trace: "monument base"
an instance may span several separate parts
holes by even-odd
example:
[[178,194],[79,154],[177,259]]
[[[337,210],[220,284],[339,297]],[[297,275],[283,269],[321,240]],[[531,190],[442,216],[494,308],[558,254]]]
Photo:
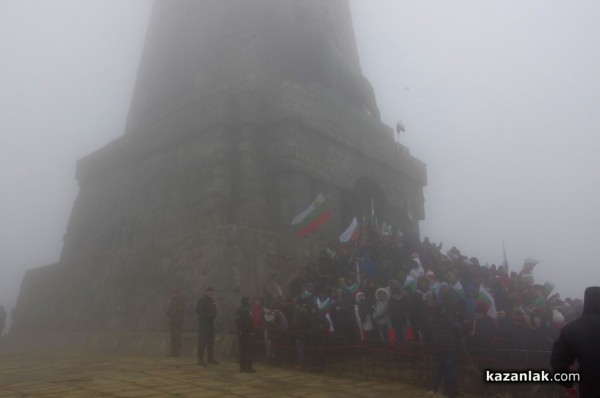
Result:
[[13,313],[13,326],[11,332],[15,335],[43,332],[108,333],[156,333],[168,330],[167,310],[172,290],[176,288],[183,294],[186,304],[184,323],[184,332],[195,332],[198,327],[195,311],[195,302],[209,285],[215,289],[219,315],[216,321],[216,329],[223,333],[233,333],[235,329],[233,321],[235,310],[239,305],[241,296],[263,297],[265,287],[274,274],[279,274],[285,282],[289,281],[296,271],[317,260],[319,253],[327,246],[324,240],[302,238],[232,225],[204,231],[176,242],[156,242],[154,246],[144,245],[145,250],[134,249],[92,259],[85,264],[56,264],[29,270],[24,278],[17,306]]

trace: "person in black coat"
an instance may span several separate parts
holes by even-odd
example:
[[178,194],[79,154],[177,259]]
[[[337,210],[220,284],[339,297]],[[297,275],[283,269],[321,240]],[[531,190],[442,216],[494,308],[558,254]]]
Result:
[[408,311],[408,320],[413,329],[414,336],[419,344],[423,341],[423,327],[424,315],[426,311],[426,306],[425,302],[423,298],[423,292],[419,291],[412,291],[408,297],[409,308]]
[[407,331],[409,307],[409,296],[411,292],[410,289],[406,289],[394,288],[390,299],[388,303],[388,311],[391,323],[395,336],[395,349],[398,350],[402,347],[406,348],[407,344]]
[[247,296],[241,299],[241,306],[236,310],[235,321],[238,333],[239,351],[239,367],[240,372],[253,373],[257,371],[252,368],[253,352],[253,342],[254,328],[252,320],[252,313],[250,307],[250,300]]
[[435,394],[441,383],[444,378],[446,382],[446,388],[445,395],[451,398],[455,398],[458,396],[457,387],[456,362],[457,348],[460,337],[460,326],[445,313],[442,305],[438,303],[428,310],[428,315],[426,319],[426,328],[428,339],[431,345],[432,352],[435,357],[436,366],[433,378],[433,383],[431,394]]
[[478,305],[476,309],[474,320],[467,334],[467,342],[470,354],[476,358],[491,358],[494,347],[492,343],[495,332],[495,328],[493,320],[487,315],[487,309],[483,305]]
[[[584,298],[584,307],[582,316],[564,327],[561,331],[558,339],[554,344],[551,356],[551,365],[554,372],[567,373],[572,364],[577,360],[581,379],[579,385],[579,397],[584,398],[600,398],[600,287],[595,286],[586,288]],[[577,397],[577,392],[574,388],[572,382],[560,382],[566,389],[569,396]]]
[[[217,316],[217,306],[214,297],[214,291],[212,287],[208,287],[202,297],[197,301],[196,308],[196,312],[199,324],[198,345],[197,355],[198,357],[198,365],[206,367],[207,363],[218,365],[219,363],[213,357],[215,336],[214,322]],[[204,353],[205,349],[207,354],[207,362],[204,362]]]

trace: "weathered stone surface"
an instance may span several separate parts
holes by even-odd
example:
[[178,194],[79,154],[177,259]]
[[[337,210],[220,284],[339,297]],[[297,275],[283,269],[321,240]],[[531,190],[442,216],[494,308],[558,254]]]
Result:
[[[260,295],[273,272],[288,277],[316,257],[328,239],[336,238],[353,216],[369,215],[372,197],[379,217],[408,234],[418,234],[418,220],[424,219],[422,187],[426,184],[426,166],[394,143],[391,129],[379,121],[370,86],[360,72],[347,0],[286,0],[267,2],[256,0],[158,0],[156,4],[139,73],[126,134],[77,162],[77,177],[81,189],[71,215],[59,264],[28,271],[14,315],[14,331],[85,331],[152,332],[166,329],[165,313],[170,289],[180,287],[192,304],[205,286],[212,285],[218,290],[221,315],[217,323],[222,332],[231,329],[232,312],[242,294]],[[320,193],[325,194],[335,217],[311,239],[292,238],[288,222]],[[188,331],[196,328],[191,305],[184,325]]]

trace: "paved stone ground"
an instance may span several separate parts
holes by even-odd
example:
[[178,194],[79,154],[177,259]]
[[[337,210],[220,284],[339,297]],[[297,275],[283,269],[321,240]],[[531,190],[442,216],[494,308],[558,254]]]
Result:
[[359,378],[340,378],[301,371],[287,370],[259,363],[255,365],[259,373],[253,374],[238,373],[238,364],[229,358],[221,359],[221,365],[202,368],[196,365],[193,358],[169,358],[138,355],[90,354],[60,351],[48,352],[12,352],[0,350],[0,397],[207,397],[284,397],[307,398],[334,397],[424,397],[426,392],[422,388],[390,381]]

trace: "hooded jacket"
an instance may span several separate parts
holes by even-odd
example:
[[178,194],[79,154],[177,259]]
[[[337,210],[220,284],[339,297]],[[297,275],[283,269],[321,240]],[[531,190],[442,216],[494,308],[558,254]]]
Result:
[[[600,287],[589,287],[585,290],[584,301],[584,307],[582,316],[565,326],[561,331],[558,339],[554,344],[551,357],[551,365],[554,372],[567,372],[575,360],[579,362],[580,382],[580,398],[600,397]],[[566,387],[571,387],[573,383],[563,382],[558,383]]]
[[365,294],[362,292],[358,292],[355,296],[355,315],[361,334],[361,338],[363,337],[362,334],[364,332],[373,330],[373,326],[371,310],[369,306],[366,301]]
[[392,327],[398,330],[407,326],[408,315],[409,309],[409,298],[405,295],[398,297],[398,294],[392,294],[389,299],[388,306],[388,311],[391,322]]
[[[376,298],[376,303],[374,307],[374,312],[373,317],[377,324],[383,324],[387,325],[389,318],[388,308],[389,296],[389,291],[385,288],[380,288],[376,290],[375,296]],[[386,297],[384,300],[379,299],[379,293],[381,292],[385,293]]]

